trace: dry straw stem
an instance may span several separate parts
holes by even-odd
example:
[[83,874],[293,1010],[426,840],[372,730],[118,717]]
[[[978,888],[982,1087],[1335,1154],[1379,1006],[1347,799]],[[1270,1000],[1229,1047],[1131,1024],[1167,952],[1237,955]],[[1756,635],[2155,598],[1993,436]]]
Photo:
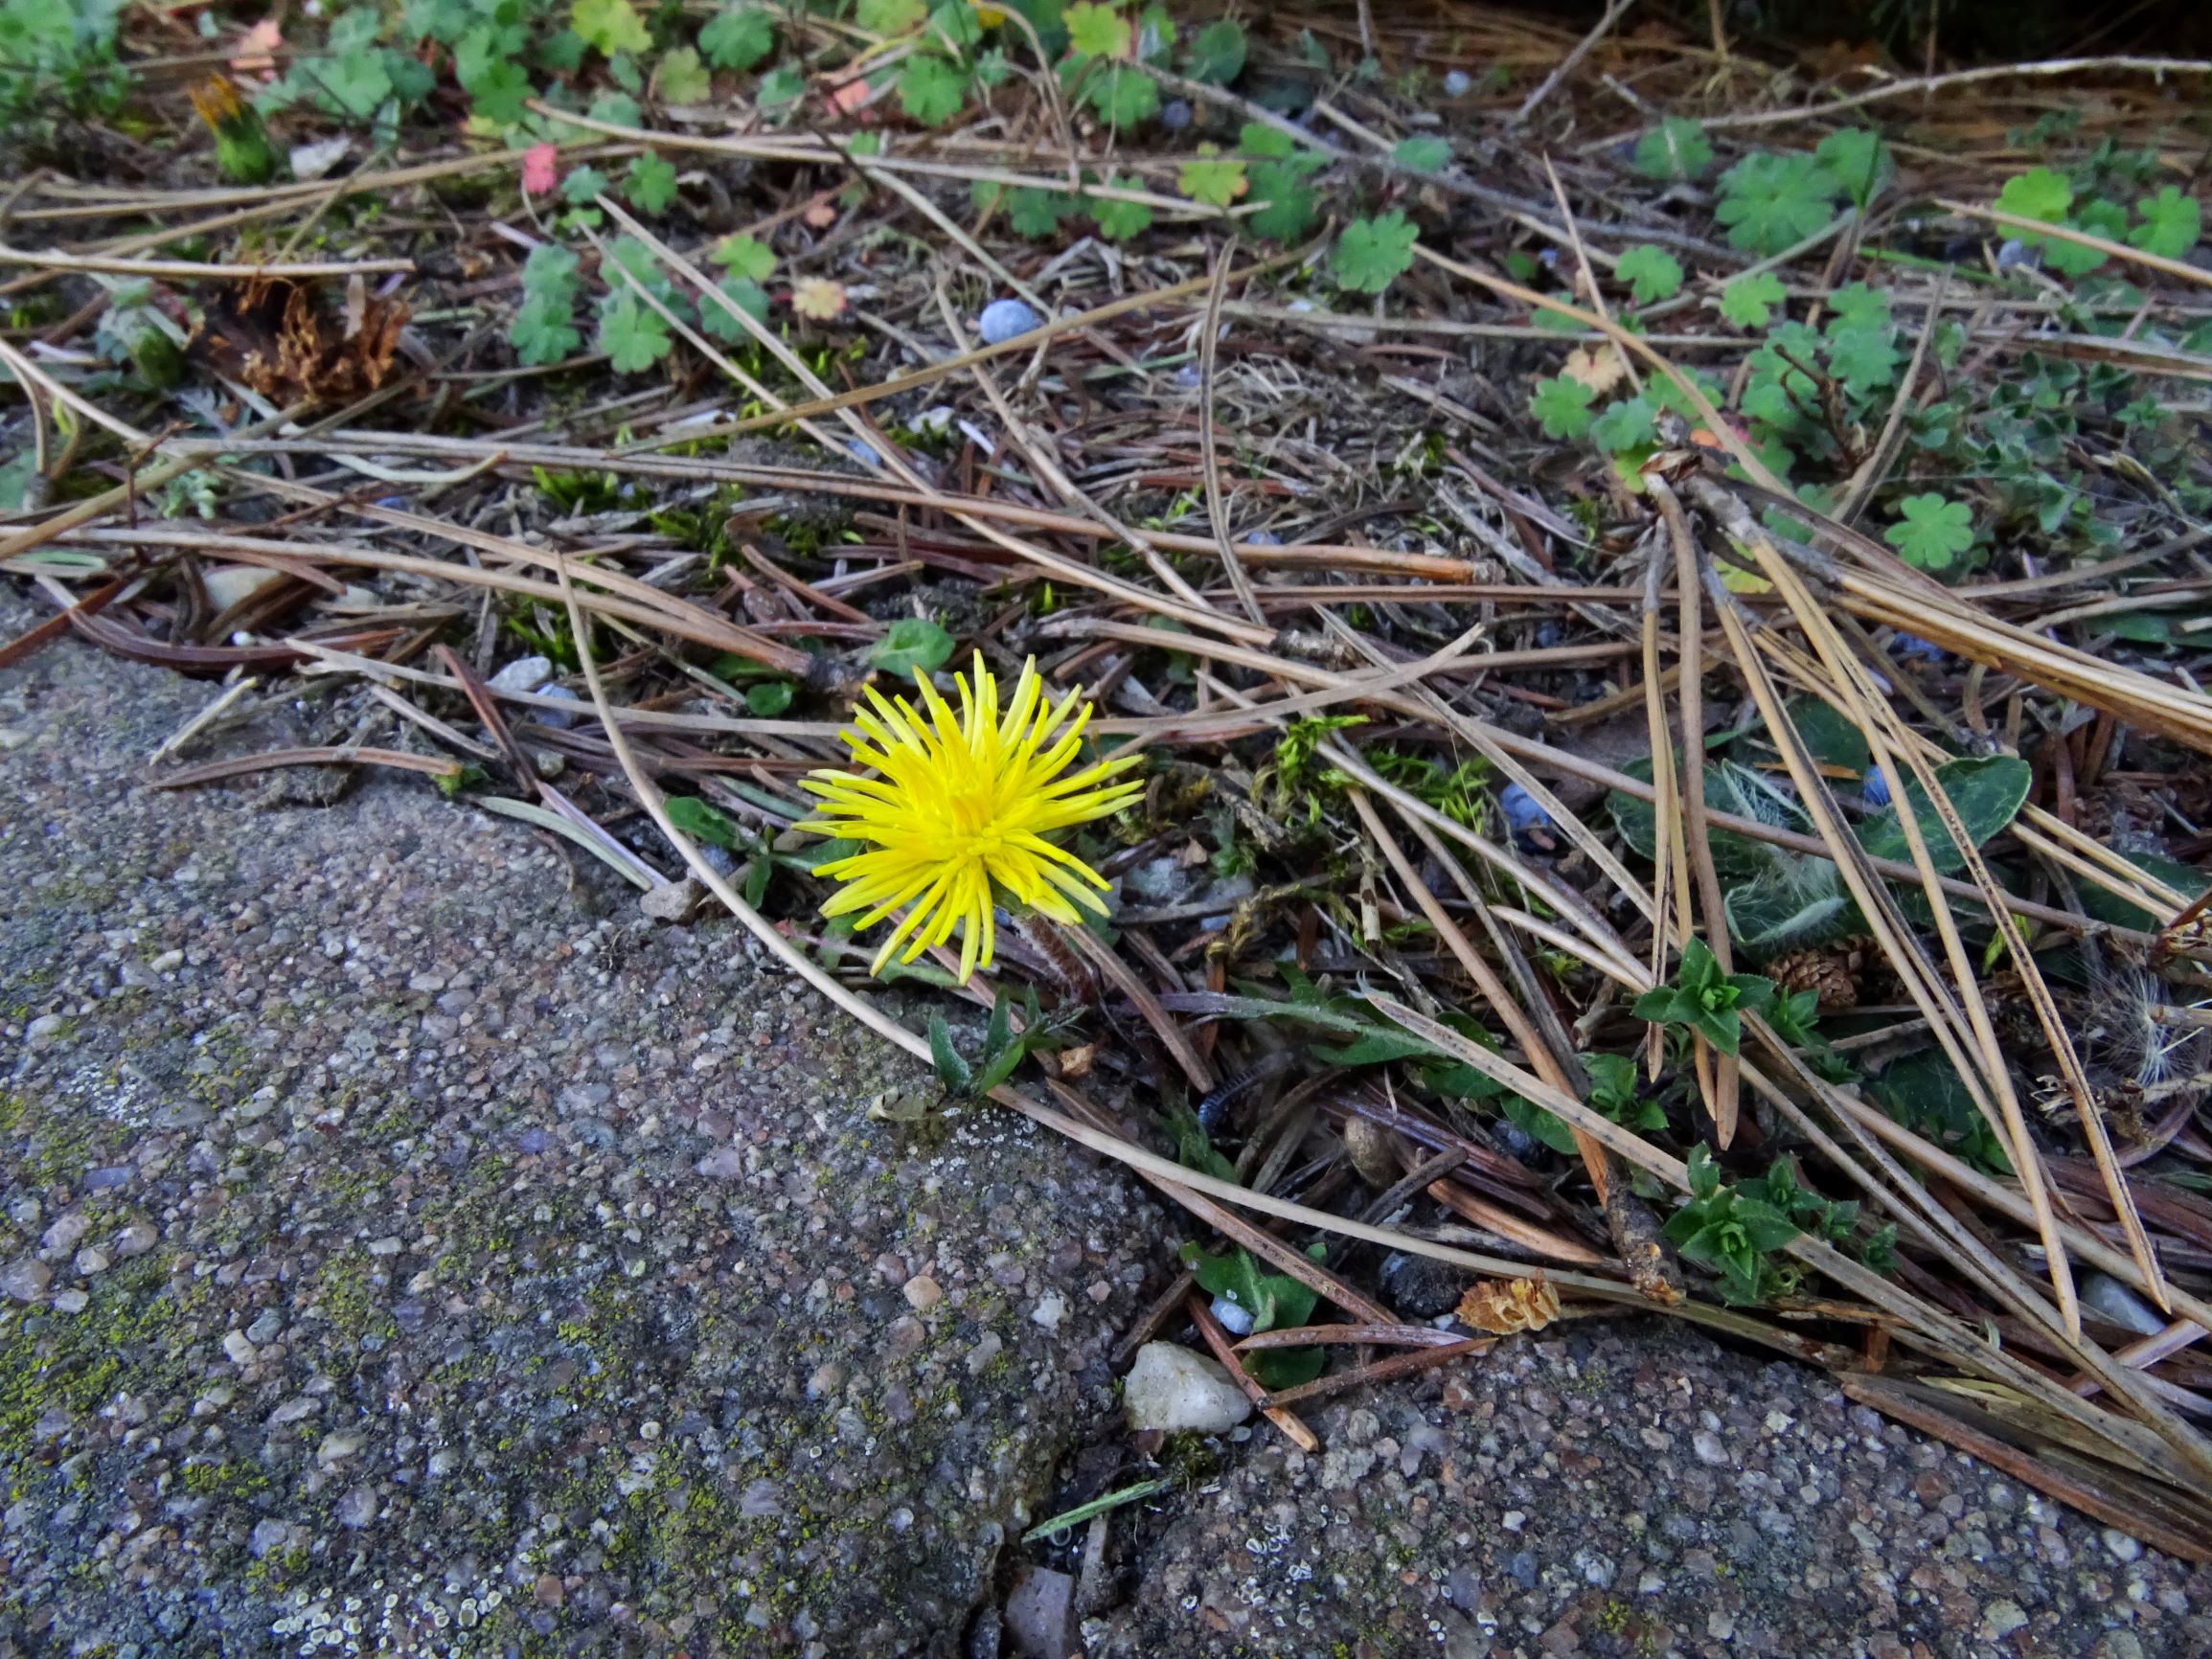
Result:
[[[284,569],[300,562],[382,570],[438,579],[549,602],[559,601],[559,586],[493,568],[422,556],[389,553],[346,543],[292,541],[174,528],[156,520],[140,526],[77,530],[59,538],[71,544],[166,547],[218,555],[240,562]],[[728,651],[788,672],[806,673],[814,661],[805,653],[746,630],[701,607],[687,604],[619,571],[585,564],[579,573],[606,591],[594,599],[594,608],[712,648]],[[443,520],[426,520],[397,510],[348,504],[348,510],[405,528],[413,520],[429,534],[542,568],[559,568],[560,556]],[[291,486],[317,497],[324,493]]]
[[[1048,305],[1036,307],[1045,319],[1038,327],[994,345],[981,344],[908,373],[847,392],[794,404],[756,417],[689,429],[680,436],[643,441],[631,446],[634,453],[716,437],[781,427],[792,421],[868,403],[936,383],[976,364],[1004,355],[1022,355],[1059,335],[1089,330],[1126,314],[1173,305],[1208,290],[1215,279],[1202,277],[1127,296],[1074,315],[1055,316]],[[1272,260],[1246,268],[1245,278],[1269,269],[1281,261]]]
[[1201,458],[1209,517],[1221,563],[1240,604],[1255,623],[1265,623],[1265,617],[1229,534],[1227,494],[1223,487],[1218,451],[1216,407],[1219,383],[1217,363],[1221,309],[1238,243],[1233,234],[1216,256],[1213,283],[1208,290],[1201,339],[1199,416]]
[[[1554,1087],[1569,1093],[1574,1086],[1557,1054],[1419,875],[1360,788],[1355,787],[1347,793],[1357,814],[1403,886],[1530,1058]],[[1577,1127],[1573,1137],[1602,1204],[1608,1195],[1611,1180],[1603,1146]],[[1322,752],[1380,784],[1373,774],[1339,744],[1327,743]],[[1395,789],[1390,791],[1391,804],[1402,812],[1411,798]],[[1243,705],[1250,704],[1243,695],[1223,686],[1223,693]],[[1442,667],[1432,658],[1427,666]]]
[[[652,148],[732,155],[748,159],[807,163],[838,161],[865,174],[896,173],[986,183],[1057,193],[1067,190],[1066,178],[962,163],[930,161],[894,154],[856,155],[817,135],[815,141],[757,137],[713,137],[627,126],[570,111],[557,111],[533,100],[529,106],[554,120]],[[1129,188],[1085,185],[1084,193],[1104,199],[1136,203],[1178,219],[1208,220],[1218,217],[1216,210],[1182,197]]]
[[[232,228],[319,200],[331,201],[361,193],[384,194],[436,179],[523,165],[522,150],[494,150],[392,170],[353,173],[335,181],[229,190],[166,192],[138,190],[112,192],[42,184],[42,193],[62,198],[68,206],[15,208],[6,216],[11,221],[152,216],[161,223],[156,230],[109,239],[85,252],[91,257],[121,260],[137,252]],[[0,296],[34,288],[64,273],[51,266],[0,284]],[[596,145],[564,147],[569,155],[604,157],[627,153],[627,148]],[[193,208],[212,206],[231,209],[195,221],[178,222],[176,216]]]
[[405,259],[376,259],[331,261],[280,261],[258,264],[217,264],[200,261],[130,259],[70,254],[57,250],[35,252],[0,245],[0,264],[16,264],[52,272],[82,272],[179,282],[244,282],[281,278],[304,280],[341,278],[356,275],[413,275],[418,268],[413,261]]
[[[1722,974],[1735,971],[1723,897],[1711,852],[1711,831],[1705,796],[1702,637],[1700,557],[1682,509],[1661,473],[1655,468],[1644,479],[1647,491],[1658,505],[1673,547],[1679,609],[1677,631],[1680,670],[1678,695],[1684,757],[1681,825],[1670,830],[1687,846],[1706,925],[1706,943]],[[1711,1051],[1700,1033],[1692,1034],[1699,1079],[1704,1080],[1710,1066],[1712,1087],[1707,1097],[1719,1145],[1725,1149],[1734,1140],[1739,1108],[1740,1079],[1736,1057]],[[1657,683],[1648,667],[1647,683]]]
[[[1262,671],[1285,681],[1325,688],[1353,701],[1365,701],[1420,722],[1437,719],[1433,706],[1419,699],[1387,690],[1363,688],[1356,694],[1345,693],[1346,676],[1313,664],[1225,644],[1177,637],[1175,650]],[[1588,781],[1648,802],[1657,798],[1653,784],[1595,761],[1505,729],[1466,720],[1461,733],[1480,733],[1482,740],[1536,770]],[[1713,827],[1792,851],[1835,859],[1834,845],[1822,836],[1804,834],[1734,814],[1711,812],[1708,820]],[[2154,936],[2092,921],[2070,912],[2007,894],[2004,904],[2011,913],[2072,932],[2090,931],[2149,945]],[[1085,634],[1156,648],[1161,644],[1158,632],[1132,625],[1097,623],[1086,625]],[[1504,855],[1461,826],[1419,803],[1420,809],[1456,838],[1465,837],[1488,857]],[[1885,859],[1865,859],[1868,870],[1884,876],[1914,880],[1920,873],[1913,864]],[[1973,884],[1943,876],[1939,884],[1945,893],[1971,898],[1982,896]],[[1653,914],[1649,894],[1630,879],[1623,889],[1648,917]],[[1493,653],[1489,662],[1529,661],[1539,653]],[[1341,746],[1330,746],[1332,763],[1342,764],[1349,758]],[[1370,773],[1359,780],[1380,795],[1384,792]]]
[[[1881,84],[1849,95],[1774,110],[1730,112],[1704,117],[1701,124],[1711,129],[1745,130],[1804,122],[1826,122],[1850,111],[1895,99],[1915,96],[1927,98],[1967,86],[2018,79],[2047,79],[2121,74],[2146,76],[2162,82],[2166,77],[2194,78],[2212,76],[2212,61],[2120,55],[2016,62],[1913,78],[1885,80]],[[1590,142],[1589,150],[1601,150],[1630,143],[1658,128],[1653,125]]]
[[[999,418],[1015,446],[1028,462],[1035,476],[1046,484],[1062,502],[1097,522],[1117,539],[1136,549],[1164,586],[1185,603],[1211,610],[1211,603],[1178,573],[1148,534],[1124,523],[1071,481],[1053,455],[1049,439],[1032,430],[1012,405],[987,365],[977,361],[970,364],[971,375]],[[941,283],[934,295],[943,322],[954,343],[969,356],[964,333],[948,295]],[[1254,607],[1252,621],[1264,625],[1264,620]]]
[[[1891,1157],[1881,1142],[1897,1148],[1927,1170],[2017,1221],[2032,1221],[2033,1208],[2023,1197],[1966,1166],[1841,1089],[1814,1076],[1763,1020],[1753,1016],[1753,1030],[1800,1089],[1829,1108],[1881,1176],[1879,1181],[1823,1132],[1790,1096],[1747,1065],[1746,1074],[1768,1101],[1908,1231],[1962,1267],[1987,1293],[2048,1333],[2132,1405],[2156,1438],[2201,1470],[2212,1470],[2212,1448],[2132,1372],[2078,1331],[2069,1332],[2025,1281]],[[2170,1464],[2145,1433],[2119,1419],[2079,1419],[2135,1463],[2164,1476]],[[2012,1383],[2065,1411],[2049,1377],[1990,1345],[1967,1368],[1981,1371],[1995,1363]],[[2085,1260],[2139,1284],[2147,1284],[2132,1260],[2084,1230],[2065,1224],[2067,1241]],[[2212,1306],[2176,1290],[2181,1309],[2212,1330]]]
[[[731,483],[829,495],[890,506],[929,507],[1090,542],[1110,539],[1112,533],[1093,520],[992,497],[974,497],[834,471],[790,466],[753,466],[705,457],[668,457],[584,445],[480,441],[384,430],[355,430],[315,438],[173,439],[161,447],[189,466],[224,455],[283,454],[334,457],[366,453],[490,459],[499,471],[528,478],[528,468],[608,471],[619,475]],[[1339,543],[1277,544],[1238,542],[1238,557],[1249,566],[1369,571],[1443,581],[1468,581],[1478,568],[1469,560]],[[1148,531],[1155,545],[1174,552],[1215,552],[1213,536]],[[1119,600],[1132,594],[1156,603],[1163,596],[1119,584],[1104,588],[1097,571],[1083,566],[1086,585]],[[1037,562],[1017,542],[1015,550],[1021,562]],[[868,400],[856,398],[839,401],[839,408]]]
[[1937,198],[1937,205],[1961,216],[1983,218],[2012,230],[2025,231],[2099,252],[2107,256],[2197,285],[2212,285],[2212,272],[2188,262],[2157,255],[2117,240],[2061,224],[2014,214],[2003,210]]
[[[1364,792],[1355,787],[1347,794],[1364,827],[1383,853],[1404,891],[1408,893],[1472,981],[1481,996],[1505,1024],[1526,1056],[1550,1085],[1565,1094],[1574,1087],[1548,1042],[1541,1036],[1519,1005],[1427,886],[1380,817]],[[1575,1144],[1603,1204],[1610,1184],[1605,1147],[1579,1127],[1573,1129]]]

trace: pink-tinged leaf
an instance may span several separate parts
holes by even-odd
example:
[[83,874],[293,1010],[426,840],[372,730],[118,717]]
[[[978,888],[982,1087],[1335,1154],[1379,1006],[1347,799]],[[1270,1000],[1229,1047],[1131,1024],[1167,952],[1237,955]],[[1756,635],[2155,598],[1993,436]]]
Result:
[[247,31],[239,43],[236,55],[230,59],[230,68],[242,73],[264,72],[274,69],[274,56],[285,44],[283,33],[275,20],[263,19]]
[[549,142],[542,142],[530,148],[524,154],[522,170],[522,186],[527,194],[540,194],[549,193],[556,189],[559,176],[557,147]]
[[800,315],[814,320],[830,320],[841,314],[848,305],[845,285],[832,280],[810,277],[794,284],[790,303],[793,310]]

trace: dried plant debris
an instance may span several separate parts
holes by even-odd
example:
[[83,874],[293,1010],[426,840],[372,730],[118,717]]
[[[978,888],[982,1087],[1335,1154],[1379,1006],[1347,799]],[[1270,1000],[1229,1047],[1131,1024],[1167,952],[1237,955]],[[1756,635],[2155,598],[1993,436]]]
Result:
[[1527,1280],[1486,1281],[1470,1288],[1454,1310],[1457,1320],[1471,1329],[1500,1335],[1542,1329],[1560,1315],[1561,1305],[1558,1293],[1539,1275]]
[[[1183,1279],[1132,1338],[1200,1346],[1275,1433],[1311,1444],[1300,1402],[1475,1357],[1491,1335],[1626,1307],[1689,1320],[1845,1375],[1856,1397],[2179,1554],[2212,1557],[2212,784],[2208,301],[2193,109],[2132,57],[2040,66],[1873,71],[1650,25],[1576,39],[1515,14],[1453,6],[1449,31],[1417,18],[863,5],[853,27],[750,6],[701,17],[600,0],[472,32],[434,6],[211,27],[229,80],[198,88],[133,66],[212,50],[173,15],[133,10],[1,35],[0,129],[26,159],[9,200],[0,571],[56,610],[0,661],[61,636],[316,705],[310,737],[240,752],[228,703],[162,752],[168,783],[209,785],[291,761],[386,767],[581,852],[667,919],[708,891],[783,962],[944,1076],[1136,1169],[1192,1215]],[[1032,661],[1062,756],[999,742],[1007,777],[1127,779],[1095,817],[1039,812],[1022,868],[1095,871],[1107,915],[1074,925],[1021,902],[990,791],[949,790],[935,824],[964,884],[949,900],[919,852],[856,918],[832,896],[862,848],[809,830],[808,776],[856,764],[838,732],[1021,680]],[[936,713],[924,778],[944,781],[979,740]],[[867,1132],[941,1137],[945,1114],[908,1101]],[[971,918],[989,954],[917,925],[879,947],[922,911]]]
[[395,299],[369,297],[364,278],[357,273],[345,284],[342,306],[329,307],[315,284],[283,278],[256,279],[219,291],[207,306],[205,323],[194,343],[215,372],[236,380],[280,406],[347,404],[381,389],[392,372],[401,331],[411,315],[407,304]]

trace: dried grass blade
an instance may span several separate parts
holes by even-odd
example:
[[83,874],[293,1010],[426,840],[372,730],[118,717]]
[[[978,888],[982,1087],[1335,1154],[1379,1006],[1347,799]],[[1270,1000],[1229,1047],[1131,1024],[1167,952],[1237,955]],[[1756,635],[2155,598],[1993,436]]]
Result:
[[[1055,458],[1050,443],[1036,434],[1011,404],[987,364],[974,362],[969,371],[1003,423],[1008,434],[1036,473],[1064,504],[1098,521],[1116,538],[1135,548],[1157,579],[1184,602],[1211,613],[1218,609],[1165,558],[1150,534],[1123,522],[1075,484]],[[967,341],[947,295],[941,284],[934,294],[942,320],[954,342],[965,349]],[[1265,624],[1255,605],[1251,606],[1254,622]]]
[[149,781],[148,786],[157,789],[185,788],[278,768],[298,766],[368,764],[421,773],[445,781],[457,780],[463,772],[462,763],[445,759],[375,747],[339,745],[335,746],[285,748],[209,761]]
[[[1541,1075],[1561,1092],[1572,1092],[1573,1084],[1550,1044],[1433,894],[1384,824],[1362,789],[1349,789],[1346,796],[1403,887]],[[1609,1178],[1603,1146],[1579,1129],[1574,1131],[1575,1144],[1603,1203],[1608,1190]]]
[[[1646,490],[1658,504],[1673,545],[1678,600],[1677,640],[1681,670],[1678,693],[1684,755],[1683,825],[1676,834],[1685,842],[1706,924],[1706,943],[1723,974],[1735,971],[1725,906],[1712,854],[1705,794],[1701,589],[1700,559],[1685,514],[1666,479],[1655,470],[1646,478]],[[1723,1150],[1732,1144],[1737,1125],[1740,1079],[1736,1056],[1714,1052],[1711,1105],[1717,1142]],[[1700,1052],[1707,1046],[1701,1035],[1695,1038]]]
[[[1875,763],[1894,778],[1899,758],[1909,767],[1986,902],[2017,967],[2025,960],[2022,977],[2082,1114],[2109,1183],[2118,1189],[2114,1201],[2137,1256],[2158,1284],[2148,1242],[2122,1174],[2112,1162],[2109,1139],[2059,1013],[2015,930],[2003,921],[2002,898],[1973,840],[1926,758],[1923,744],[1874,692],[1860,664],[1764,535],[1754,534],[1750,549],[1787,602],[1834,681],[1856,708]],[[1895,817],[1911,852],[1970,1030],[1983,1055],[1985,1079],[2001,1111],[2015,1164],[2041,1184],[2040,1163],[1977,975],[1938,881],[1915,811],[1901,809]],[[2080,1339],[2079,1312],[2070,1269],[2061,1250],[2053,1250],[2049,1259],[2051,1277],[2069,1338]]]
[[1219,383],[1217,363],[1221,308],[1237,246],[1234,234],[1216,255],[1216,266],[1208,292],[1201,337],[1199,408],[1200,451],[1209,519],[1218,545],[1222,565],[1237,600],[1256,624],[1266,620],[1229,534],[1228,500],[1221,477],[1216,434]]
[[[1950,1260],[1972,1284],[2078,1356],[2082,1364],[2130,1403],[2150,1425],[2148,1431],[2123,1418],[2074,1414],[2054,1378],[2003,1351],[1979,1344],[1946,1352],[1948,1362],[2000,1379],[2040,1400],[2138,1467],[2146,1457],[2158,1468],[2171,1461],[2158,1443],[2178,1452],[2184,1461],[2212,1472],[2212,1457],[2200,1437],[2094,1342],[2068,1340],[2053,1307],[1974,1229],[1971,1229],[1890,1154],[1891,1144],[1924,1163],[1924,1150],[1942,1162],[1928,1170],[1958,1186],[1953,1173],[1962,1170],[1971,1184],[1962,1189],[2019,1222],[2033,1219],[2026,1202],[1923,1142],[1885,1116],[1811,1072],[1796,1052],[1783,1044],[1757,1015],[1750,1023],[1766,1049],[1776,1055],[1806,1098],[1820,1101],[1861,1149],[1881,1181],[1836,1145],[1792,1096],[1746,1063],[1746,1076],[1771,1104],[1927,1248]],[[2125,1277],[2137,1271],[2130,1258],[2070,1224],[2062,1223],[2076,1253]],[[1896,1291],[1891,1298],[1900,1307],[1923,1306]]]
[[[1667,913],[1673,912],[1673,940],[1686,941],[1694,930],[1686,845],[1680,810],[1674,739],[1667,718],[1661,671],[1658,598],[1665,563],[1656,541],[1650,551],[1640,621],[1643,654],[1643,692],[1653,772],[1653,801],[1659,856],[1654,860],[1655,904],[1649,983],[1655,985],[1665,982],[1670,942]],[[1646,1044],[1648,1078],[1656,1081],[1664,1059],[1660,1027],[1647,1026]],[[1689,763],[1702,768],[1702,752],[1689,758]]]
[[568,840],[594,855],[641,891],[650,892],[655,883],[638,861],[614,849],[595,825],[588,828],[554,809],[533,803],[505,797],[483,796],[474,804],[488,812],[522,821]]

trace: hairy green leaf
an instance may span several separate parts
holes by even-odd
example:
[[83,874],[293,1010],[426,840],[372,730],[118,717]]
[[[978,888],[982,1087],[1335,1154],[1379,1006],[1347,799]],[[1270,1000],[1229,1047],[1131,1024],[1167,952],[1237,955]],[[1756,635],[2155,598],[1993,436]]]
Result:
[[1655,130],[1648,132],[1636,143],[1632,164],[1637,171],[1648,177],[1665,180],[1685,181],[1699,179],[1711,165],[1715,153],[1699,123],[1677,117],[1667,117]]

